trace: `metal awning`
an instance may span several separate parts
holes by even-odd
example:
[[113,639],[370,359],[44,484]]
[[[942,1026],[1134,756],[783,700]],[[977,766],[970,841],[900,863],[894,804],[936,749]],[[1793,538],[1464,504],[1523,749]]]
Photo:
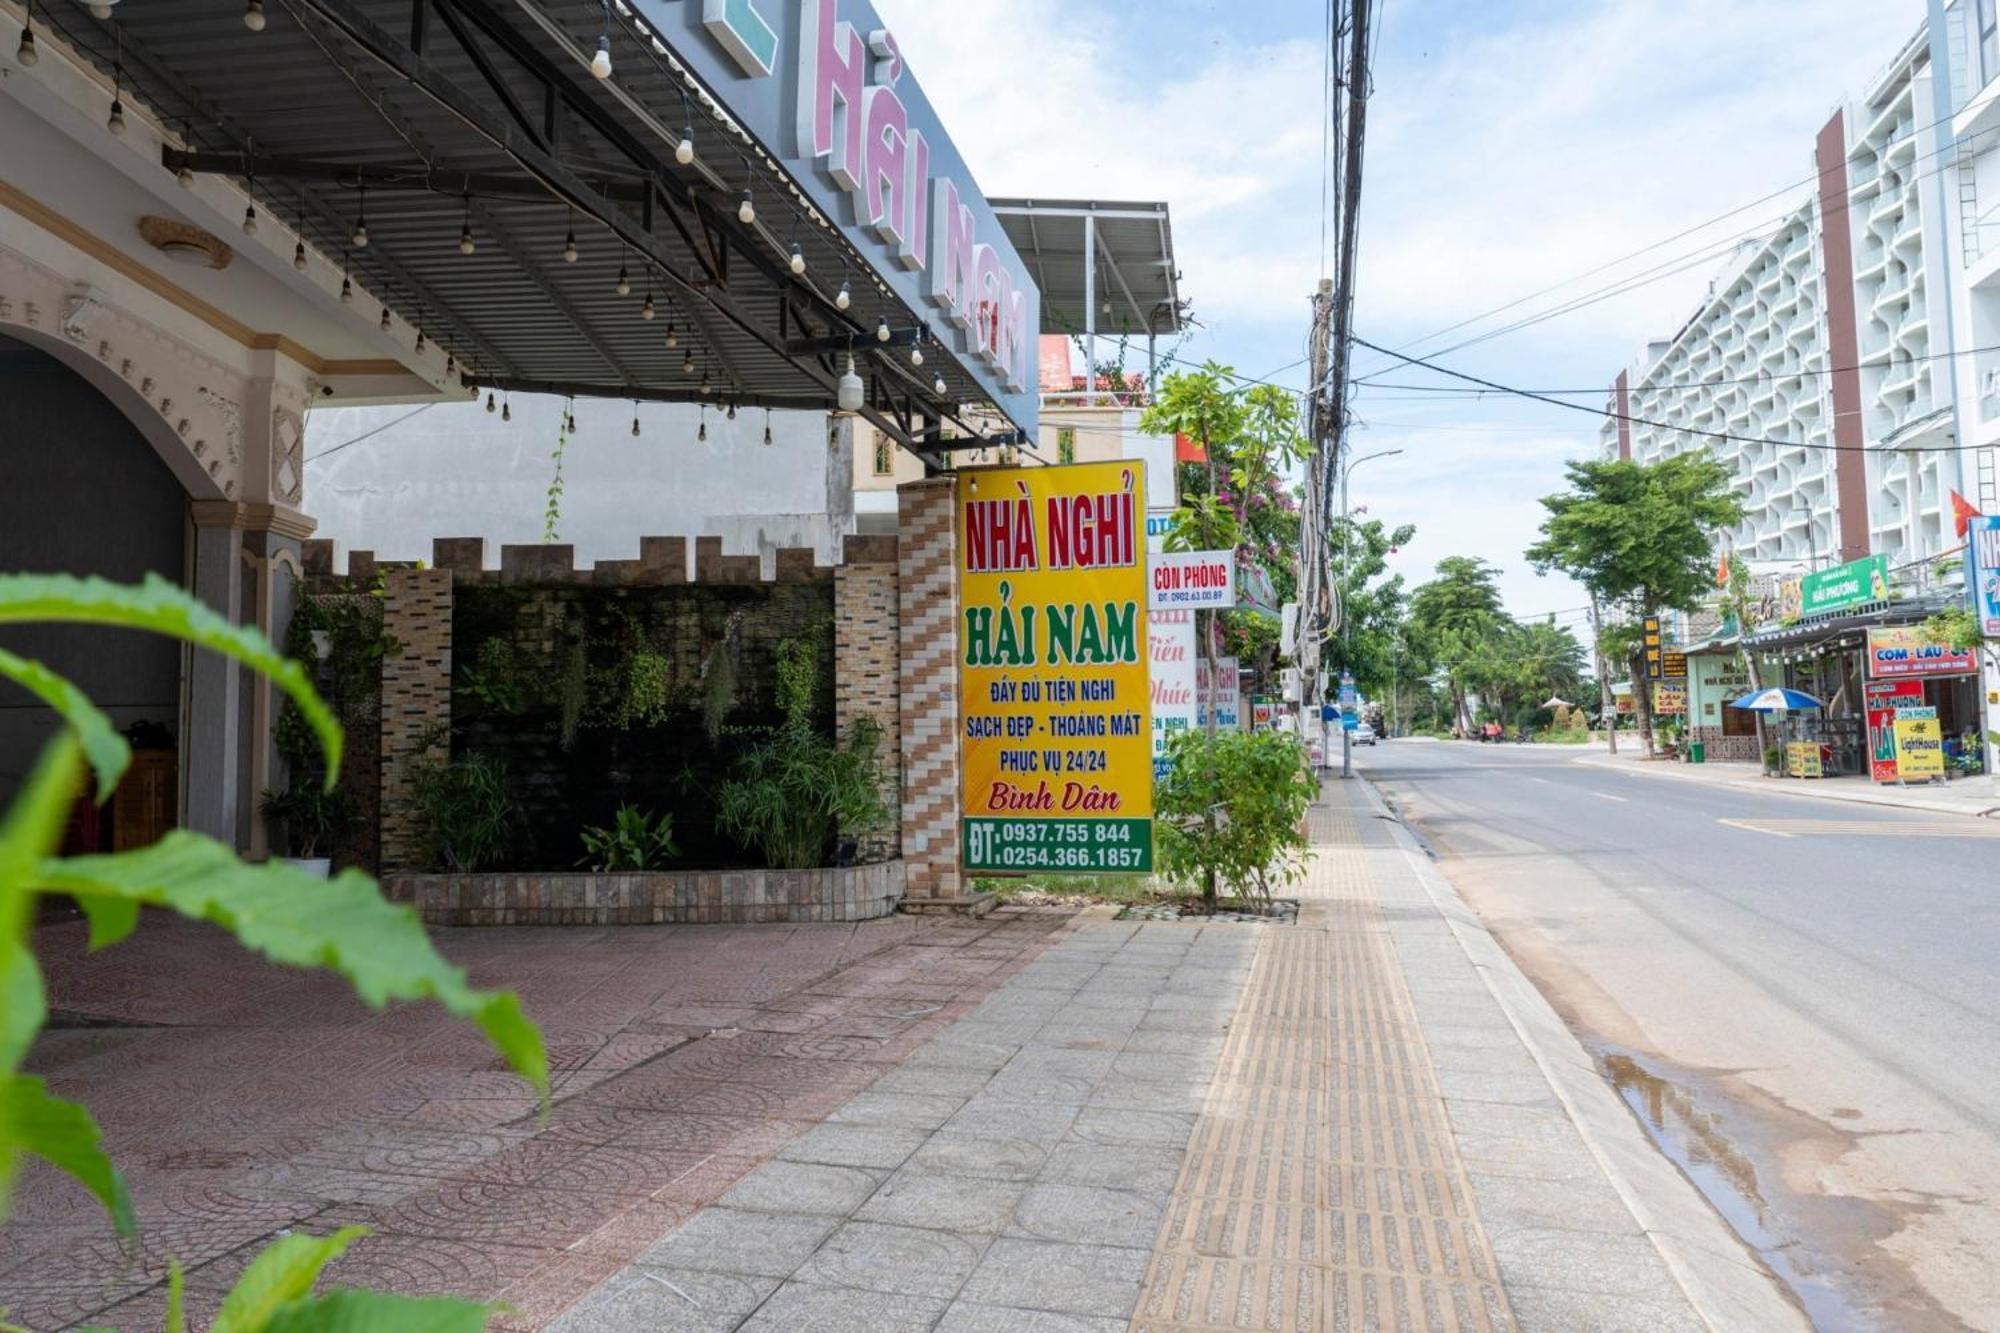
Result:
[[1181,296],[1167,203],[993,199],[992,206],[1042,292],[1042,333],[1071,335],[1154,336],[1181,331],[1186,311]]
[[[959,422],[957,448],[980,447],[973,415],[994,402],[968,359],[936,342],[934,312],[913,312],[765,148],[743,131],[647,17],[648,6],[616,0],[262,0],[263,27],[253,32],[241,6],[210,0],[127,0],[98,22],[80,5],[36,5],[35,17],[178,135],[162,167],[228,176],[249,192],[266,218],[303,235],[316,263],[351,273],[360,315],[386,310],[385,330],[446,347],[464,387],[815,410],[831,408],[850,349],[868,386],[865,418],[938,463],[945,421]],[[607,33],[618,55],[613,78],[593,79],[589,59]],[[697,155],[680,164],[675,151],[690,130]]]

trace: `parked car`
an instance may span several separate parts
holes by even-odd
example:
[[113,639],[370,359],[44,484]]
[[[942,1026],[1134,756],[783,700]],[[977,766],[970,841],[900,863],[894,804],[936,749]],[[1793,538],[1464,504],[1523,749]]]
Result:
[[1377,733],[1371,725],[1365,722],[1359,722],[1351,734],[1351,738],[1354,745],[1361,745],[1374,746],[1377,741]]

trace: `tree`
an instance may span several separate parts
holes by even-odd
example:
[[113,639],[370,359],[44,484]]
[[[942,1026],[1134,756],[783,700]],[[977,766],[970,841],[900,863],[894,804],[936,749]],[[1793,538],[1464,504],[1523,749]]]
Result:
[[[1543,540],[1530,547],[1526,555],[1539,573],[1558,568],[1577,580],[1587,591],[1643,619],[1669,611],[1692,611],[1701,605],[1712,585],[1713,533],[1733,528],[1743,520],[1744,501],[1732,488],[1733,471],[1703,451],[1675,455],[1648,465],[1624,459],[1573,461],[1565,467],[1570,490],[1542,499],[1549,516],[1542,525]],[[1653,752],[1651,699],[1645,687],[1643,643],[1628,653],[1642,736],[1649,755]]]
[[1341,631],[1326,645],[1322,661],[1328,671],[1351,673],[1363,691],[1371,695],[1393,682],[1396,671],[1400,631],[1406,597],[1402,575],[1383,578],[1388,555],[1414,538],[1415,526],[1406,524],[1390,530],[1380,519],[1357,522],[1350,516],[1337,522],[1328,543],[1329,550],[1343,552],[1342,565],[1335,578],[1342,614]]
[[1438,562],[1436,579],[1417,588],[1410,596],[1410,619],[1416,641],[1422,645],[1423,653],[1443,673],[1452,705],[1452,727],[1463,732],[1473,724],[1466,696],[1487,673],[1486,660],[1504,619],[1497,581],[1498,570],[1479,557],[1452,556]]

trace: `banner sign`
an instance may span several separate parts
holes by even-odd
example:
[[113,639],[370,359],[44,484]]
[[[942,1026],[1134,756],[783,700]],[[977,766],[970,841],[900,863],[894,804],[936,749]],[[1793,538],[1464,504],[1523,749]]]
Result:
[[1148,613],[1153,740],[1153,765],[1155,781],[1163,780],[1167,771],[1166,748],[1173,735],[1201,724],[1197,698],[1197,663],[1195,617],[1193,611],[1155,611]]
[[1242,728],[1240,659],[1229,657],[1217,658],[1216,675],[1220,682],[1211,680],[1209,666],[1205,658],[1198,658],[1195,666],[1198,706],[1197,725],[1206,727],[1210,710],[1215,709],[1217,730],[1222,731],[1236,731]]
[[2000,516],[1979,515],[1969,519],[1967,531],[1967,584],[1973,612],[1984,635],[2000,640]]
[[1864,691],[1870,750],[1870,776],[1875,783],[1893,783],[1899,778],[1895,727],[1899,706],[1915,706],[1924,698],[1924,688],[1920,680],[1866,683]]
[[[1934,710],[1900,709],[1897,714],[1894,727],[1899,779],[1903,781],[1943,779],[1945,771],[1941,727]],[[1928,711],[1929,717],[1912,715]]]
[[1890,600],[1887,556],[1878,554],[1809,574],[1798,580],[1798,616],[1811,617]]
[[[1040,298],[1037,286],[927,98],[894,35],[867,0],[707,0],[682,4],[650,3],[637,7],[738,125],[769,152],[882,281],[1015,425],[1034,437],[1038,418]],[[698,147],[704,158],[735,180],[742,180],[735,151],[712,143]]]
[[1793,741],[1786,744],[1786,770],[1788,775],[1797,778],[1820,778],[1824,777],[1821,747],[1817,741]]
[[961,620],[958,625],[965,869],[972,870],[1150,871],[1152,867],[1153,752],[1143,522],[1144,464],[1133,460],[1050,467],[977,469],[959,473],[957,491]]
[[1647,679],[1657,680],[1663,678],[1663,649],[1661,623],[1657,616],[1648,616],[1643,619],[1644,659]]
[[1904,626],[1869,629],[1867,675],[1873,679],[1920,679],[1974,674],[1979,670],[1976,649],[1959,650],[1929,642],[1917,627]]
[[1685,679],[1677,680],[1661,680],[1653,683],[1653,710],[1655,714],[1681,714],[1687,711],[1688,694]]
[[1162,552],[1148,557],[1149,607],[1158,610],[1183,609],[1227,609],[1235,606],[1235,551],[1224,550],[1211,552]]

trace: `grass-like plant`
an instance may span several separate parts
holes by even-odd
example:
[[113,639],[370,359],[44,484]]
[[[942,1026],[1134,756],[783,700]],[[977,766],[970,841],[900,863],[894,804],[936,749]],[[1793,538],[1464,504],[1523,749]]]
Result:
[[669,811],[655,816],[628,802],[619,806],[612,825],[587,827],[580,835],[586,853],[578,863],[598,872],[639,872],[657,869],[680,854],[672,835],[673,817]]
[[[514,805],[508,792],[506,761],[496,756],[474,752],[454,758],[434,757],[417,766],[413,779],[422,835],[432,867],[455,873],[472,873],[493,865],[508,851]],[[437,746],[448,746],[448,738],[439,738]]]
[[[511,992],[477,990],[434,950],[412,910],[386,901],[373,880],[355,869],[324,882],[279,864],[245,865],[230,847],[197,833],[178,829],[147,849],[67,858],[55,854],[73,800],[87,772],[94,774],[96,800],[108,799],[129,764],[130,751],[109,720],[78,688],[44,665],[0,649],[0,673],[50,705],[66,725],[44,750],[23,787],[0,817],[0,1224],[22,1157],[39,1157],[95,1195],[124,1244],[137,1240],[137,1222],[125,1183],[103,1149],[97,1125],[83,1105],[51,1095],[45,1081],[20,1069],[48,1014],[42,977],[32,946],[36,898],[45,892],[69,895],[87,916],[91,949],[109,948],[132,934],[148,905],[218,925],[271,962],[330,970],[345,978],[365,1003],[431,999],[472,1022],[546,1103],[550,1088],[543,1040]],[[155,577],[136,587],[59,575],[0,575],[0,624],[68,622],[156,632],[223,654],[269,677],[282,689],[323,748],[327,789],[337,781],[342,742],[341,728],[298,664],[284,657],[253,629],[232,625],[181,590]],[[347,1290],[315,1294],[319,1272],[363,1231],[352,1227],[325,1238],[292,1235],[268,1247],[247,1267],[211,1326],[217,1333],[317,1333],[339,1329],[483,1329],[491,1310],[476,1303]],[[170,1267],[167,1330],[177,1333],[185,1326],[180,1269]]]

